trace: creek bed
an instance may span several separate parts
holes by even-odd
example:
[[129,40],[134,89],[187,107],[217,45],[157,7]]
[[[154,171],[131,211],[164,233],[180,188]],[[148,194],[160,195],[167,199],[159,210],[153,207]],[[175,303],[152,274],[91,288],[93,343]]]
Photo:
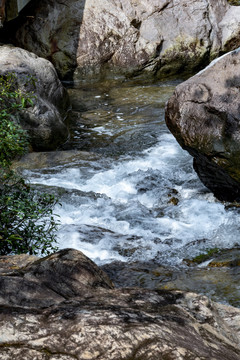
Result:
[[60,248],[72,247],[82,251],[105,270],[113,279],[117,286],[141,286],[151,288],[176,288],[204,293],[216,300],[240,306],[240,279],[239,268],[226,267],[218,272],[203,264],[199,265],[186,263],[185,259],[190,259],[212,248],[225,249],[239,248],[239,208],[226,208],[226,204],[219,202],[200,182],[192,167],[192,159],[187,152],[183,151],[168,130],[164,121],[164,107],[167,100],[180,80],[151,83],[109,80],[98,84],[82,84],[68,90],[73,104],[73,112],[69,120],[71,128],[71,138],[58,153],[31,154],[27,157],[28,165],[23,174],[33,183],[60,189],[62,206],[57,206],[55,210],[61,217],[61,226],[58,236]]

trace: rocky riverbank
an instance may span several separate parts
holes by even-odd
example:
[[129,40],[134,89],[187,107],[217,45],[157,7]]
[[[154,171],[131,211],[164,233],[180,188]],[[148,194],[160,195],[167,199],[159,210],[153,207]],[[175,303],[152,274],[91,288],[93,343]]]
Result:
[[[216,303],[204,296],[191,292],[171,290],[178,288],[191,290],[184,276],[164,284],[165,289],[115,288],[110,278],[89,259],[80,252],[72,249],[66,249],[42,259],[26,256],[0,257],[0,345],[1,359],[78,360],[138,360],[195,359],[236,360],[240,359],[240,309]],[[19,119],[30,135],[33,148],[37,150],[52,150],[63,144],[69,135],[64,119],[70,103],[67,94],[58,78],[79,81],[87,77],[92,80],[119,75],[123,78],[142,75],[154,80],[182,72],[191,73],[205,66],[211,59],[239,46],[239,24],[240,8],[230,6],[226,0],[195,0],[125,1],[71,0],[31,2],[14,24],[8,24],[1,30],[1,42],[10,41],[26,50],[5,45],[0,48],[1,75],[13,70],[16,74],[20,86],[24,76],[36,77],[36,86],[26,88],[35,93],[35,105],[26,109]],[[167,122],[170,129],[184,148],[188,149],[195,159],[195,167],[201,179],[214,193],[218,198],[225,200],[239,200],[240,193],[238,160],[239,150],[239,52],[235,51],[216,62],[204,71],[177,88],[167,107]],[[151,198],[162,197],[165,205],[154,203],[153,212],[144,201],[138,208],[137,222],[141,223],[151,213],[157,221],[163,218],[163,213],[176,194],[172,207],[178,205],[182,195],[159,175],[156,168],[145,175],[145,163],[143,168],[135,170],[144,175],[140,180],[130,183],[132,191],[131,206],[136,200],[136,196],[147,195],[154,186]],[[164,223],[159,222],[160,236],[154,236],[153,246],[159,247],[163,245],[176,247],[182,242],[178,231],[177,235],[162,230]],[[124,121],[123,112],[117,112],[112,105],[111,112],[102,111],[101,116],[92,110],[76,119],[83,122],[88,136],[88,124],[114,112],[116,122]],[[118,251],[120,239],[128,243],[133,239],[144,241],[149,237],[128,236],[103,228],[98,223],[92,236],[114,235],[118,243],[114,251]],[[191,208],[186,215],[187,221],[178,221],[174,212],[168,209],[167,225],[174,220],[177,229],[181,229],[182,224],[191,231],[188,220]],[[96,182],[90,190],[93,202],[98,198],[111,202],[111,193],[95,195]],[[120,216],[115,223],[130,224],[129,213],[122,207]],[[134,133],[134,115],[137,105],[131,113],[132,117],[130,142],[134,140],[139,141],[139,133]],[[66,164],[73,157],[82,158],[83,154],[71,152],[65,155]],[[190,269],[195,281],[206,272]],[[46,161],[47,155],[34,154],[40,163]],[[156,268],[149,274],[157,277],[161,269]],[[159,182],[164,183],[164,189],[159,196]],[[109,106],[106,99],[109,94],[104,91],[104,106]],[[99,205],[98,211],[105,211],[105,203]],[[130,184],[121,179],[115,185]],[[60,161],[61,156],[58,152],[54,161]],[[126,200],[128,195],[127,190],[122,188]],[[111,213],[115,210],[113,201],[110,208]],[[150,249],[144,243],[143,252]],[[143,123],[142,130],[146,132],[147,126]],[[160,161],[157,168],[163,167],[164,163]],[[133,174],[129,170],[128,181]],[[109,274],[115,269],[108,267]],[[96,128],[102,132],[101,124]],[[108,169],[113,158],[108,161]],[[94,168],[101,168],[98,163]],[[184,139],[183,129],[187,135]]]
[[2,360],[9,360],[13,358],[28,360],[35,358],[41,360],[101,359],[106,360],[127,359],[143,360],[168,359],[215,359],[238,360],[240,355],[240,310],[212,302],[204,296],[176,291],[153,291],[134,288],[114,289],[111,280],[90,260],[80,252],[70,249],[66,249],[43,259],[1,257],[0,281],[1,295],[0,299],[1,313],[0,325],[1,353]]
[[240,28],[239,24],[240,8],[235,6],[230,6],[226,0],[196,0],[192,1],[184,0],[166,0],[154,1],[144,0],[140,2],[132,1],[74,0],[54,1],[44,0],[40,2],[32,1],[24,10],[15,23],[6,26],[6,32],[2,32],[2,41],[11,41],[15,44],[51,61],[57,70],[61,78],[68,78],[72,76],[77,80],[91,76],[95,79],[104,76],[109,77],[117,73],[124,76],[144,75],[155,79],[183,72],[192,73],[206,65],[212,59],[223,53],[234,49],[240,46],[239,38]]

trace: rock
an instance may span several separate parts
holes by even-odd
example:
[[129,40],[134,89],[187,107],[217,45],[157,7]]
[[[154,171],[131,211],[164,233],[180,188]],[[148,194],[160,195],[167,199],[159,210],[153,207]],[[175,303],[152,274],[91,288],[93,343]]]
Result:
[[[0,46],[0,76],[12,72],[16,75],[18,85],[20,89],[25,90],[30,93],[33,92],[34,98],[34,106],[24,109],[21,113],[20,118],[20,122],[23,128],[27,130],[29,135],[32,147],[36,150],[51,150],[56,148],[67,140],[68,136],[68,131],[64,121],[69,104],[69,100],[67,92],[62,85],[52,64],[47,60],[39,57],[34,54],[22,49],[7,45],[5,46]],[[34,80],[34,83],[28,80],[31,76]]]
[[12,167],[21,171],[25,169],[38,169],[49,168],[53,166],[67,165],[75,163],[77,160],[79,164],[82,161],[100,160],[101,157],[98,154],[91,152],[75,150],[67,150],[65,151],[43,152],[34,152],[28,153],[21,157],[21,159],[15,160]]
[[32,255],[22,254],[21,255],[5,256],[0,256],[0,274],[5,274],[14,273],[14,272],[17,268],[18,270],[23,268],[27,265],[34,262],[39,258],[37,257]]
[[173,95],[169,100],[166,107],[166,122],[170,130],[183,148],[187,150],[194,158],[194,167],[203,183],[221,200],[233,201],[234,200],[240,200],[240,165],[239,161],[240,151],[240,114],[239,109],[240,95],[239,91],[240,83],[240,49],[229,53],[214,61],[203,71],[178,86]]
[[[0,275],[1,297],[0,342],[2,360],[18,359],[59,360],[85,359],[112,360],[120,359],[125,360],[185,359],[194,360],[199,359],[238,360],[240,356],[240,309],[212,302],[205,296],[177,291],[161,291],[132,288],[122,289],[113,289],[111,282],[103,272],[80,252],[70,249],[64,249],[53,255],[37,261],[21,270],[16,270],[14,274]],[[16,290],[10,295],[6,290],[15,279]]]
[[108,288],[112,288],[113,286],[107,275],[103,272],[89,259],[85,257],[82,253],[75,250],[66,249],[30,264],[19,271],[12,272],[12,275],[7,277],[0,276],[0,306],[6,306],[7,304],[12,306],[20,305],[26,307],[42,308],[59,303],[64,300],[77,296],[81,296],[88,290],[94,289],[98,287]]
[[220,252],[210,256],[210,251],[194,258],[184,259],[184,263],[179,267],[167,265],[163,266],[152,261],[146,262],[141,262],[125,263],[116,261],[105,265],[101,267],[113,281],[116,287],[136,287],[152,289],[177,290],[200,293],[210,297],[213,301],[226,303],[235,307],[240,307],[240,289],[238,285],[240,281],[240,253],[239,249],[220,250]]
[[221,266],[224,264],[213,261],[208,265],[196,266],[192,266],[188,269],[184,268],[183,270],[175,271],[171,279],[162,283],[159,281],[158,289],[173,290],[177,289],[188,292],[192,291],[207,295],[213,300],[219,302],[224,301],[231,305],[240,308],[240,290],[238,286],[240,279],[240,270],[239,266]]
[[173,74],[178,74],[182,71],[191,72],[205,65],[211,59],[226,51],[233,50],[240,45],[239,7],[230,6],[226,0],[196,0],[189,2],[189,0],[143,0],[139,1],[113,0],[44,0],[40,2],[35,2],[22,13],[22,21],[18,20],[17,31],[13,32],[12,40],[16,40],[18,45],[52,61],[62,79],[67,78],[76,70],[73,77],[77,79],[93,74],[95,79],[97,74],[106,75],[118,73],[127,76],[137,75],[143,73],[157,77]]

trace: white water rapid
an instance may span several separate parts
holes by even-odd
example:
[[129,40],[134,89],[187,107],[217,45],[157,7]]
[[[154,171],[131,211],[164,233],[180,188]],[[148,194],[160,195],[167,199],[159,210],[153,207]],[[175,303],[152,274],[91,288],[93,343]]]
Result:
[[230,248],[239,242],[239,210],[226,210],[224,204],[216,200],[212,194],[201,184],[192,167],[192,158],[178,144],[164,124],[164,105],[177,82],[159,83],[153,85],[125,84],[110,86],[97,86],[75,89],[69,92],[74,100],[75,118],[72,140],[74,149],[85,151],[81,159],[81,153],[69,163],[58,163],[50,168],[34,169],[25,171],[25,175],[32,183],[68,189],[61,201],[63,206],[56,206],[55,213],[60,214],[61,226],[58,236],[60,248],[71,247],[82,251],[98,264],[102,265],[117,260],[124,261],[149,261],[153,259],[162,264],[181,265],[184,258],[196,255],[208,248]]

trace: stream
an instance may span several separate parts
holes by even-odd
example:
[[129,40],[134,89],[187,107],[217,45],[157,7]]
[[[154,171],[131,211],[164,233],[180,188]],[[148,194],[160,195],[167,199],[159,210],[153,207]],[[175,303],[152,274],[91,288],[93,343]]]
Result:
[[179,289],[199,292],[209,296],[214,300],[240,307],[240,275],[239,266],[222,266],[208,267],[208,261],[198,264],[192,264],[185,259],[190,259],[213,248],[222,249],[239,249],[239,208],[227,208],[225,204],[218,201],[202,184],[192,168],[192,159],[188,153],[182,150],[165,125],[164,116],[164,106],[176,86],[182,80],[162,81],[150,84],[142,81],[108,80],[97,84],[82,84],[68,89],[73,105],[73,112],[70,118],[71,136],[68,142],[56,153],[38,154],[24,171],[24,175],[32,183],[60,189],[62,206],[58,205],[55,209],[61,220],[58,238],[60,248],[70,247],[80,250],[105,270],[117,286],[138,286],[161,289]]

